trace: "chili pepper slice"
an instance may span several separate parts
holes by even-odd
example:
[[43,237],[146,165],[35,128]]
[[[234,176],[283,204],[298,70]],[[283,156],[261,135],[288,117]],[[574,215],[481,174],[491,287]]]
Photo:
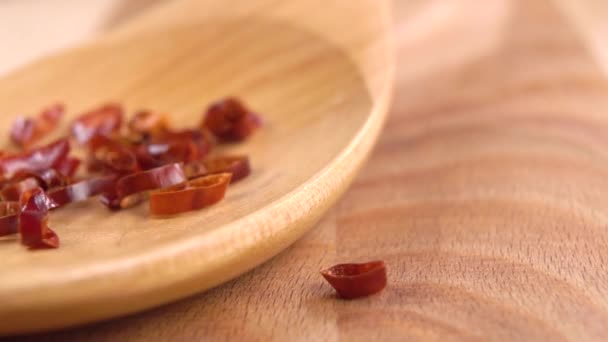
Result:
[[21,195],[27,191],[41,186],[44,190],[47,190],[66,185],[68,181],[66,177],[54,169],[46,169],[48,170],[32,171],[23,170],[18,172],[12,177],[10,181],[5,184],[0,191],[3,200],[10,201],[19,201]]
[[184,164],[183,168],[187,178],[192,179],[200,177],[208,174],[209,173],[205,165],[205,161],[203,160],[196,160],[189,163],[185,164]]
[[247,156],[224,156],[202,161],[208,173],[219,173],[228,172],[232,174],[232,183],[236,182],[248,176],[251,171],[249,159]]
[[55,248],[59,247],[59,239],[57,235],[48,225],[49,210],[56,207],[56,204],[47,196],[42,188],[36,188],[30,190],[23,194],[20,200],[21,210],[19,217],[19,232],[21,236],[21,243],[31,249]]
[[68,157],[63,159],[56,165],[55,169],[61,174],[69,179],[73,178],[78,170],[78,169],[82,162],[80,159],[72,157]]
[[37,139],[37,127],[36,120],[31,118],[25,117],[17,117],[13,123],[10,130],[10,137],[13,142],[14,143],[19,146],[24,147],[30,144]]
[[18,201],[8,201],[4,202],[0,202],[0,236],[4,236],[14,234],[18,232],[18,217],[20,210],[20,205]]
[[213,138],[206,130],[186,129],[188,130],[174,131],[167,131],[151,140],[154,143],[165,143],[192,142],[196,147],[196,154],[192,156],[192,160],[205,158],[213,147]]
[[27,147],[40,139],[50,132],[55,129],[65,112],[63,104],[55,104],[41,111],[37,118],[19,117],[14,121],[10,131],[10,137],[14,143],[22,147]]
[[109,191],[114,185],[116,177],[114,176],[103,176],[85,180],[60,188],[49,191],[48,195],[57,205],[59,207],[72,203],[82,201]]
[[0,158],[0,172],[4,179],[12,178],[18,171],[40,171],[49,169],[55,167],[64,159],[65,159],[70,150],[69,142],[65,139],[61,139],[50,144],[15,155],[11,155]]
[[241,102],[235,98],[227,98],[211,105],[208,109],[205,115],[201,126],[210,130],[220,141],[229,142],[242,141],[249,137],[262,123],[260,117],[251,111]]
[[39,182],[35,177],[31,177],[20,180],[14,183],[9,184],[3,187],[0,193],[2,200],[7,201],[19,201],[21,195],[27,191],[31,190],[40,186]]
[[380,291],[386,287],[387,282],[386,267],[383,261],[372,261],[365,263],[338,264],[326,270],[320,271],[322,275],[337,292],[339,296],[345,299],[352,299],[371,295]]
[[99,201],[110,210],[114,211],[122,209],[121,205],[121,201],[116,192],[115,188],[112,188],[107,191],[102,193],[99,198]]
[[98,135],[90,139],[89,147],[92,153],[88,162],[89,171],[101,171],[113,173],[129,173],[139,171],[139,165],[136,157],[129,147],[125,146],[119,142],[111,139],[103,135]]
[[150,211],[152,215],[159,216],[167,216],[204,208],[218,202],[223,199],[231,177],[231,173],[221,173],[201,177],[191,180],[186,183],[163,189],[154,191],[150,193]]
[[12,181],[19,181],[28,178],[35,178],[38,182],[39,186],[46,190],[66,185],[68,181],[67,177],[62,174],[54,169],[49,169],[45,170],[35,170],[31,171],[27,170],[20,171],[13,176]]
[[72,136],[81,144],[85,144],[96,135],[103,135],[107,136],[111,135],[119,130],[123,121],[123,110],[121,106],[117,104],[107,104],[105,105],[85,113],[73,122],[71,128]]
[[171,163],[182,162],[186,163],[198,158],[199,154],[198,148],[193,141],[183,139],[179,140],[161,143],[149,143],[138,146],[136,150],[137,160],[143,169],[150,169]]
[[129,120],[128,125],[129,131],[132,136],[138,138],[145,139],[150,137],[162,135],[170,130],[168,121],[166,116],[149,111],[139,111]]
[[160,189],[176,185],[185,182],[187,179],[180,164],[174,163],[149,170],[134,173],[123,177],[118,180],[116,184],[116,195],[120,200],[120,207],[125,208],[139,202],[142,196],[133,196],[152,190]]

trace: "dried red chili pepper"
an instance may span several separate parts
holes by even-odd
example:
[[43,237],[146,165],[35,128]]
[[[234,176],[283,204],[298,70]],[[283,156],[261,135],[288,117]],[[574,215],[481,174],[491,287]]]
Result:
[[2,178],[7,179],[12,178],[17,172],[24,171],[37,171],[46,170],[55,167],[64,159],[65,159],[70,150],[70,147],[67,139],[61,139],[50,144],[15,155],[11,155],[0,158],[0,171]]
[[4,186],[0,192],[3,201],[19,201],[21,195],[27,191],[31,190],[40,186],[39,181],[33,177],[29,177],[21,180]]
[[43,189],[47,190],[52,189],[58,187],[65,186],[68,182],[68,178],[58,171],[54,169],[50,169],[42,171],[35,171],[30,173],[35,177],[41,182]]
[[136,157],[129,147],[123,145],[119,142],[102,135],[97,135],[90,140],[89,147],[91,151],[88,162],[88,167],[89,171],[101,171],[113,173],[129,173],[139,171],[140,168]]
[[35,188],[24,193],[20,199],[21,211],[19,215],[19,232],[21,236],[21,243],[31,249],[54,248],[59,247],[59,239],[57,235],[48,225],[49,210],[56,207],[56,204],[47,196],[42,188]]
[[196,160],[189,163],[185,164],[184,164],[183,168],[187,178],[192,179],[200,177],[208,174],[209,173],[205,165],[205,161],[203,160]]
[[72,179],[75,175],[81,163],[81,159],[70,157],[66,157],[68,158],[63,159],[57,164],[55,168],[59,173],[63,175],[69,179]]
[[188,130],[174,131],[168,131],[152,139],[151,142],[161,143],[172,142],[193,142],[197,148],[195,156],[192,157],[195,159],[201,159],[207,156],[213,146],[213,138],[206,130],[186,129]]
[[44,170],[25,170],[17,172],[13,177],[11,181],[18,181],[29,178],[35,178],[38,182],[39,186],[46,190],[66,185],[68,181],[67,177],[62,174],[54,169],[48,169]]
[[116,104],[107,104],[98,108],[88,112],[82,115],[72,123],[71,130],[73,137],[81,144],[85,144],[96,135],[103,135],[107,136],[111,135],[119,130],[123,121],[123,111],[122,107]]
[[116,184],[116,194],[120,201],[121,208],[125,208],[137,203],[141,196],[133,196],[147,191],[165,188],[185,182],[187,179],[180,164],[175,163],[149,170],[135,173],[125,176],[119,179]]
[[[230,98],[212,105],[207,112],[200,129],[172,131],[165,117],[151,112],[138,112],[128,123],[129,135],[119,135],[123,119],[123,110],[119,105],[111,104],[100,107],[84,114],[72,123],[71,132],[77,141],[88,146],[90,152],[88,161],[90,168],[107,172],[109,176],[84,180],[68,185],[76,173],[81,161],[68,155],[71,148],[66,138],[33,150],[14,155],[5,156],[0,151],[0,195],[12,202],[0,202],[0,235],[21,231],[21,242],[33,249],[55,247],[59,245],[58,237],[47,225],[49,210],[100,194],[100,201],[112,209],[125,208],[144,199],[149,191],[153,191],[150,206],[153,215],[171,215],[208,206],[222,199],[229,183],[246,177],[250,172],[249,159],[243,156],[217,158],[205,161],[215,142],[215,137],[222,141],[239,141],[248,137],[261,123],[261,119],[236,99]],[[63,105],[55,105],[43,111],[34,119],[23,119],[14,125],[13,140],[22,145],[30,144],[55,127],[64,113]]]
[[37,133],[36,123],[35,119],[30,118],[26,117],[17,117],[13,123],[10,130],[10,137],[13,142],[19,146],[24,147],[28,145],[34,141],[37,137]]
[[154,191],[150,193],[150,211],[152,215],[159,216],[165,216],[174,215],[189,211],[201,209],[216,203],[223,199],[231,177],[231,173],[222,173],[218,174],[210,175],[194,179],[186,183],[163,189]]
[[137,138],[144,139],[149,137],[158,136],[170,131],[167,116],[148,111],[139,111],[129,120],[128,125],[129,131],[132,136]]
[[205,115],[201,126],[210,130],[219,140],[224,142],[241,141],[250,136],[257,128],[261,126],[261,120],[258,115],[249,110],[245,105],[235,98],[228,98],[217,102],[210,106]]
[[18,201],[11,201],[7,202],[0,202],[0,236],[4,236],[14,234],[18,232],[18,217],[20,210],[20,205]]
[[102,193],[99,198],[99,201],[109,209],[114,211],[122,209],[121,204],[121,200],[118,196],[116,192],[115,185],[114,187]]
[[143,169],[149,169],[172,163],[181,162],[189,162],[198,158],[199,152],[195,142],[188,140],[179,140],[163,143],[149,143],[140,145],[136,149],[137,160]]
[[215,173],[219,173],[228,172],[232,174],[232,183],[240,180],[246,177],[250,174],[251,170],[248,156],[223,156],[203,161],[203,163],[208,173],[212,174]]
[[56,128],[60,120],[64,114],[64,106],[61,104],[55,104],[41,111],[37,118],[33,118],[19,117],[14,121],[10,131],[10,137],[14,143],[22,147],[27,147],[37,141]]
[[67,204],[85,200],[91,197],[93,197],[109,191],[113,188],[116,178],[115,176],[102,176],[77,182],[64,187],[52,190],[48,192],[48,196],[60,207]]
[[371,295],[380,291],[385,288],[387,281],[386,268],[383,261],[373,261],[371,262],[356,264],[342,264],[336,265],[328,269],[321,271],[322,275],[337,292],[340,297],[347,299],[352,299]]
[[172,163],[187,163],[204,158],[210,151],[212,147],[212,137],[199,130],[184,130],[180,131],[166,131],[156,136],[152,136],[146,141],[140,144],[135,149],[135,153],[140,166],[144,169],[149,169]]

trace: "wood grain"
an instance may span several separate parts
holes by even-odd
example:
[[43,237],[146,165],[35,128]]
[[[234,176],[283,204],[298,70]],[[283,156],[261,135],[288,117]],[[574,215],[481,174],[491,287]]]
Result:
[[[39,60],[0,79],[0,119],[0,130],[6,133],[17,114],[36,112],[40,107],[61,99],[68,107],[66,122],[103,101],[118,101],[131,113],[144,107],[167,113],[174,127],[198,126],[207,105],[225,96],[237,95],[264,116],[264,130],[246,143],[222,148],[220,153],[247,153],[253,164],[252,176],[230,188],[224,201],[210,208],[168,219],[151,219],[146,205],[112,213],[93,200],[54,212],[49,223],[61,237],[61,249],[31,252],[12,239],[1,239],[0,256],[3,263],[0,285],[0,334],[40,331],[124,315],[179,299],[221,284],[253,268],[285,249],[310,229],[346,189],[374,144],[387,112],[395,64],[390,43],[388,2],[371,0],[346,3],[339,1],[292,1],[281,5],[268,0],[248,1],[232,12],[212,1],[178,0],[158,5],[83,46]],[[358,21],[358,26],[347,31],[336,30],[338,14],[346,22]],[[315,11],[322,2],[325,11]]]
[[[537,0],[464,0],[456,2],[440,1],[425,9],[423,17],[411,16],[409,3],[397,1],[397,29],[400,45],[398,83],[393,110],[374,154],[343,199],[326,215],[317,228],[280,255],[250,273],[206,293],[143,314],[58,333],[23,338],[23,342],[40,338],[57,341],[151,340],[334,340],[355,341],[384,340],[449,341],[453,340],[506,341],[605,341],[608,337],[608,258],[607,177],[608,83],[585,30],[577,29],[569,14],[554,2]],[[379,295],[356,301],[338,301],[316,271],[335,262],[383,258],[389,266],[389,287]],[[426,36],[415,30],[427,23],[445,22]],[[593,37],[606,37],[608,32],[593,31]]]

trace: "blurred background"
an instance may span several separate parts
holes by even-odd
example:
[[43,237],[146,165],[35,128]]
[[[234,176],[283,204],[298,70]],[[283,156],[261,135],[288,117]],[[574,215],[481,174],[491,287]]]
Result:
[[[90,1],[68,0],[1,0],[0,5],[0,21],[2,25],[0,32],[0,43],[4,48],[0,58],[0,73],[4,73],[28,62],[35,58],[76,44],[119,25],[155,6],[172,0],[98,0]],[[505,29],[506,18],[513,14],[513,5],[519,1],[509,0],[488,0],[482,4],[474,0],[392,0],[394,13],[396,41],[398,47],[408,45],[409,40],[424,39],[430,44],[436,43],[436,35],[442,31],[454,38],[472,40],[472,34],[483,36],[483,32],[498,28]],[[566,21],[560,25],[571,26],[579,32],[599,61],[607,70],[608,50],[604,33],[608,31],[608,2],[603,0],[531,0],[531,3],[545,3],[559,11]],[[512,18],[514,25],[519,18]],[[472,49],[467,45],[461,49]]]
[[77,44],[120,24],[120,22],[140,13],[166,0],[95,0],[91,1],[71,0],[1,0],[0,5],[0,20],[2,27],[0,31],[0,44],[4,47],[0,62],[0,74],[25,64],[38,57]]

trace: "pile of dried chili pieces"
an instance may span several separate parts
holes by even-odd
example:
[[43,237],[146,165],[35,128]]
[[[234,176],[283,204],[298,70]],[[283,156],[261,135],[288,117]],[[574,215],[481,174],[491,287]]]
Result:
[[44,109],[35,117],[21,117],[14,121],[10,134],[11,140],[21,151],[10,154],[0,151],[0,237],[19,233],[21,243],[31,249],[59,247],[59,236],[48,226],[49,212],[70,204],[98,196],[100,202],[112,210],[126,209],[148,199],[151,215],[157,217],[169,216],[207,207],[223,199],[228,185],[248,176],[251,171],[248,156],[213,156],[212,151],[216,144],[239,142],[246,139],[261,126],[261,118],[236,98],[228,98],[212,104],[204,113],[198,127],[186,129],[172,128],[167,116],[149,111],[139,111],[127,121],[122,106],[118,104],[107,104],[83,114],[70,123],[70,135],[46,145],[37,146],[38,142],[57,128],[65,113],[63,104],[55,104]]

